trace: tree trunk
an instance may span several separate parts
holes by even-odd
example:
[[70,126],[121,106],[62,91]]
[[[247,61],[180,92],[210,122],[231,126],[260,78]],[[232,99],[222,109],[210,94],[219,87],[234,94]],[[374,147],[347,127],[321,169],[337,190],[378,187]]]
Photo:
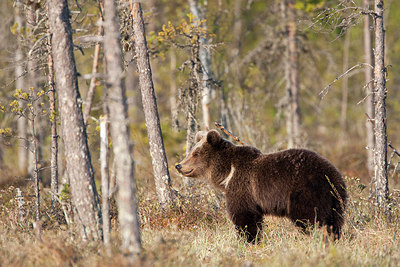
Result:
[[48,79],[49,87],[48,91],[50,106],[50,116],[51,138],[51,159],[50,163],[51,179],[51,193],[52,191],[51,204],[52,210],[54,210],[56,199],[56,195],[58,192],[58,145],[57,124],[56,99],[55,95],[56,95],[54,84],[54,75],[53,60],[51,44],[51,36],[48,29],[49,38],[48,36]]
[[101,210],[98,196],[94,180],[94,175],[91,160],[90,153],[87,142],[87,136],[81,107],[82,103],[78,88],[76,66],[73,52],[72,31],[69,19],[70,15],[68,7],[67,0],[48,0],[49,16],[49,28],[52,35],[52,49],[57,90],[62,133],[65,149],[66,167],[70,181],[73,205],[75,205],[75,214],[78,231],[82,239],[97,240],[102,239],[101,222]]
[[300,146],[300,133],[301,119],[299,103],[299,92],[298,69],[298,62],[297,43],[296,39],[297,33],[295,6],[294,8],[295,0],[282,0],[282,12],[286,27],[286,39],[285,74],[287,98],[286,121],[286,125],[288,140],[288,148]]
[[[201,36],[200,41],[200,45],[199,56],[201,64],[202,81],[201,84],[201,98],[203,118],[203,128],[207,130],[210,126],[210,113],[209,106],[211,102],[212,86],[213,74],[211,68],[211,56],[209,52],[205,47],[208,43],[207,39]],[[204,10],[201,10],[198,0],[189,0],[189,4],[191,12],[199,21],[204,20],[205,18]],[[206,29],[206,24],[202,26]]]
[[106,115],[100,118],[100,154],[101,176],[102,209],[103,227],[103,242],[108,254],[110,254],[111,248],[111,239],[110,234],[111,228],[110,223],[110,212],[109,189],[109,169],[108,165],[109,155],[108,127],[108,116]]
[[116,177],[119,188],[118,196],[119,218],[122,242],[122,248],[124,252],[131,256],[138,254],[141,250],[140,231],[139,221],[137,212],[136,193],[134,175],[134,163],[132,157],[132,143],[130,140],[125,89],[122,82],[122,56],[119,39],[120,38],[117,11],[114,0],[105,0],[104,4],[105,10],[105,23],[104,27],[105,37],[104,48],[107,65],[107,75],[106,79],[107,89],[107,103],[110,111],[111,129],[111,135],[113,142],[113,151],[115,156],[119,156],[116,162]]
[[[347,139],[346,137],[347,135],[347,117],[348,95],[348,77],[349,76],[345,75],[342,80],[342,93],[341,110],[341,114],[340,121],[342,133],[341,134],[340,140],[340,144],[344,145]],[[349,66],[349,61],[350,39],[350,30],[345,33],[344,47],[343,60],[343,73],[344,73],[348,70]]]
[[164,207],[172,203],[173,199],[173,192],[171,188],[170,175],[169,177],[168,165],[163,142],[160,124],[155,93],[152,79],[152,75],[149,58],[142,13],[141,4],[134,1],[135,0],[130,0],[133,22],[133,28],[135,44],[136,59],[139,75],[139,81],[141,89],[142,101],[145,117],[146,124],[148,132],[148,136],[155,178],[156,189],[160,204]]
[[386,114],[386,94],[387,96],[385,74],[386,76],[386,68],[384,62],[385,32],[383,22],[383,8],[384,0],[375,0],[375,67],[374,71],[375,81],[375,102],[375,137],[376,141],[375,150],[375,183],[377,202],[380,208],[387,211],[388,191],[388,184],[387,159],[387,140],[386,125],[387,121]]
[[[98,73],[99,57],[100,55],[101,43],[99,42],[95,45],[93,62],[92,69],[92,75],[86,99],[86,103],[84,111],[84,121],[86,126],[87,126],[94,97],[95,90],[96,86],[96,76],[94,76]],[[97,31],[98,36],[102,37],[104,33],[103,32],[103,27],[102,22],[98,27],[98,33]],[[99,13],[103,23],[104,20],[103,17],[103,9],[101,3],[99,6],[100,9]]]
[[[32,109],[30,121],[31,131],[31,141],[33,160],[32,165],[33,163],[33,169],[32,171],[34,184],[35,194],[35,227],[37,237],[40,241],[41,237],[41,224],[40,220],[41,216],[40,199],[40,184],[38,162],[38,143],[36,137],[36,123],[37,115],[35,112],[35,107],[32,106],[30,109]],[[31,96],[32,100],[35,96],[33,92],[34,91],[30,91]]]
[[176,54],[174,50],[170,50],[171,59],[170,66],[171,70],[170,85],[170,102],[171,118],[171,122],[172,128],[176,131],[180,130],[179,129],[178,110],[178,104],[176,98],[177,97],[176,72],[177,65],[176,64]]
[[[374,100],[375,98],[373,85],[372,81],[373,77],[372,60],[372,42],[370,30],[370,20],[369,15],[364,15],[363,35],[364,39],[364,49],[365,61],[369,66],[365,68],[365,78],[366,90],[367,98],[365,104],[365,108],[367,116],[366,125],[366,134],[367,160],[367,167],[371,178],[374,177],[374,149],[375,145],[374,128],[373,120],[375,116],[374,113]],[[363,8],[369,10],[370,5],[369,4],[370,0],[363,0]]]
[[[22,116],[18,118],[17,126],[18,130],[19,145],[18,150],[18,161],[19,171],[24,174],[26,174],[28,166],[28,161],[27,163],[28,157],[27,142],[27,128],[26,130],[27,121],[25,117]],[[16,89],[24,90],[25,88],[23,73],[24,73],[22,44],[19,41],[16,48],[15,59],[16,63],[15,65],[15,69]],[[21,14],[22,8],[22,4],[20,0],[17,0],[15,6],[15,21],[18,25],[18,32],[23,26],[23,20]]]
[[[186,145],[186,156],[189,154],[195,144],[195,135],[198,128],[198,124],[196,118],[197,109],[198,103],[198,96],[201,91],[201,81],[202,65],[199,59],[200,59],[199,53],[200,49],[200,43],[197,38],[192,44],[191,49],[191,59],[190,80],[190,84],[186,94],[187,94],[186,98],[187,108],[186,112],[187,114],[187,122]],[[184,184],[186,188],[192,187],[194,183],[193,179],[187,177],[183,177]]]
[[[25,7],[26,22],[28,47],[30,51],[28,52],[27,57],[27,88],[33,87],[37,91],[39,89],[38,78],[38,74],[37,67],[38,63],[37,56],[35,50],[32,50],[34,44],[37,37],[35,34],[35,27],[37,26],[38,16],[39,13],[36,12],[40,6],[37,0],[27,0]],[[45,143],[44,142],[46,125],[46,121],[40,115],[35,118],[36,127],[35,140],[39,145],[36,147],[38,164],[42,161],[43,157],[43,153],[41,144]],[[33,153],[29,153],[29,162],[28,171],[31,176],[34,176],[35,167],[32,163],[35,161]],[[40,104],[37,100],[33,105],[34,111],[37,115],[41,112],[41,108]],[[30,145],[31,151],[33,150],[31,141]],[[32,121],[28,122],[32,124]]]

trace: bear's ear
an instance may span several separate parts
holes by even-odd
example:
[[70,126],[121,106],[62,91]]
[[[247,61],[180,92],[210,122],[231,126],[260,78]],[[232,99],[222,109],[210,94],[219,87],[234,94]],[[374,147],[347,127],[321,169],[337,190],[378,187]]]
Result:
[[206,134],[207,133],[203,131],[199,131],[196,135],[195,138],[195,142],[198,143]]
[[210,130],[207,134],[207,142],[212,145],[214,146],[215,145],[219,144],[221,140],[221,137],[218,131],[214,130]]

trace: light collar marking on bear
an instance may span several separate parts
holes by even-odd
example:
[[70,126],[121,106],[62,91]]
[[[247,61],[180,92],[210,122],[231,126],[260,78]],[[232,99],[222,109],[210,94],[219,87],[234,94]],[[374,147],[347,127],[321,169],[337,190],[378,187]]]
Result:
[[220,184],[221,185],[225,187],[226,189],[235,172],[235,168],[232,164],[231,166],[231,169],[229,174],[228,175]]

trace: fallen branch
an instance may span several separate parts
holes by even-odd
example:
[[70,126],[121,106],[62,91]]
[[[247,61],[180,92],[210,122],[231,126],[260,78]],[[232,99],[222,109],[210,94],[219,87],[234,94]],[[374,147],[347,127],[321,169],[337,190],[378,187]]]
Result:
[[244,142],[240,140],[240,138],[234,135],[221,124],[217,122],[213,123],[222,131],[233,139],[237,142],[244,146],[245,146],[249,145]]

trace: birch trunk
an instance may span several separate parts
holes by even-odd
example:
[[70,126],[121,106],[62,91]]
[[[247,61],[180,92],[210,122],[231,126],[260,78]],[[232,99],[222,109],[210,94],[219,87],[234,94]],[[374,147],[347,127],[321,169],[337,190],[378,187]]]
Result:
[[109,189],[109,169],[108,165],[109,155],[108,127],[108,118],[106,114],[105,116],[100,118],[100,159],[101,171],[102,205],[103,231],[103,243],[106,248],[108,253],[110,253],[111,245],[110,230],[111,232],[110,219],[110,212]]
[[[372,60],[372,42],[370,28],[370,20],[369,15],[365,15],[363,19],[364,19],[363,31],[364,43],[363,42],[364,48],[365,62],[372,67],[365,67],[365,75],[366,93],[368,96],[365,103],[365,107],[366,113],[368,117],[365,125],[366,129],[366,136],[367,158],[367,167],[371,178],[374,177],[374,149],[375,145],[374,128],[373,120],[375,116],[374,105],[374,100],[375,98],[373,85],[372,81],[373,77]],[[363,8],[369,10],[370,5],[369,4],[370,0],[363,0]]]
[[[211,102],[212,86],[212,79],[213,74],[211,68],[211,56],[209,52],[205,47],[208,43],[207,39],[201,36],[200,41],[199,56],[201,64],[202,81],[201,84],[201,97],[203,120],[203,128],[207,130],[210,126],[210,110],[209,106]],[[189,4],[191,13],[200,21],[205,19],[204,9],[202,11],[198,0],[189,0]],[[206,28],[206,24],[202,27]]]
[[98,240],[102,238],[101,223],[101,211],[95,183],[89,148],[87,142],[87,136],[81,108],[82,103],[78,89],[77,76],[74,56],[73,52],[72,33],[68,4],[66,0],[48,0],[49,16],[49,29],[52,36],[52,50],[56,83],[58,95],[59,108],[66,163],[66,167],[70,181],[72,197],[72,200],[75,207],[76,226],[81,238],[85,240]]
[[282,0],[282,12],[286,27],[286,41],[285,72],[286,86],[287,98],[286,121],[286,126],[288,138],[288,148],[296,147],[300,145],[300,130],[301,120],[299,102],[299,94],[298,67],[298,62],[297,43],[296,38],[297,34],[296,17],[294,6],[295,2],[294,0]]
[[139,81],[141,89],[142,101],[147,129],[153,168],[155,177],[156,190],[161,206],[165,207],[170,204],[172,204],[173,198],[167,160],[162,136],[159,117],[150,64],[146,39],[143,17],[140,3],[130,0],[131,9],[133,21],[133,28],[135,44],[136,59],[139,75]]
[[[26,130],[27,121],[25,117],[21,116],[18,120],[17,124],[19,141],[18,154],[18,161],[19,171],[24,174],[26,174],[28,166],[28,158],[27,141],[26,143],[27,137],[27,128]],[[20,89],[23,90],[25,86],[23,74],[24,73],[22,44],[19,41],[18,43],[15,55],[15,62],[16,60],[15,69],[16,89]],[[22,7],[22,2],[19,0],[17,0],[15,6],[15,21],[18,25],[18,32],[23,26],[23,20],[21,15]]]
[[119,39],[120,38],[118,21],[116,5],[114,0],[104,0],[105,14],[105,22],[104,29],[105,37],[104,48],[107,65],[107,104],[110,112],[111,128],[111,136],[113,140],[113,151],[115,156],[119,156],[116,162],[116,177],[119,189],[118,196],[119,218],[122,242],[122,250],[131,257],[139,253],[141,249],[140,228],[137,211],[136,194],[134,175],[134,163],[132,157],[132,144],[130,138],[125,89],[122,82],[122,56]]
[[381,209],[386,210],[387,208],[388,195],[389,191],[388,186],[387,159],[387,140],[386,125],[387,121],[386,114],[386,96],[387,94],[385,77],[386,73],[386,68],[384,63],[385,33],[383,22],[383,8],[384,0],[375,0],[375,67],[374,71],[375,81],[375,126],[375,137],[376,141],[375,150],[375,185],[377,201],[378,204]]

